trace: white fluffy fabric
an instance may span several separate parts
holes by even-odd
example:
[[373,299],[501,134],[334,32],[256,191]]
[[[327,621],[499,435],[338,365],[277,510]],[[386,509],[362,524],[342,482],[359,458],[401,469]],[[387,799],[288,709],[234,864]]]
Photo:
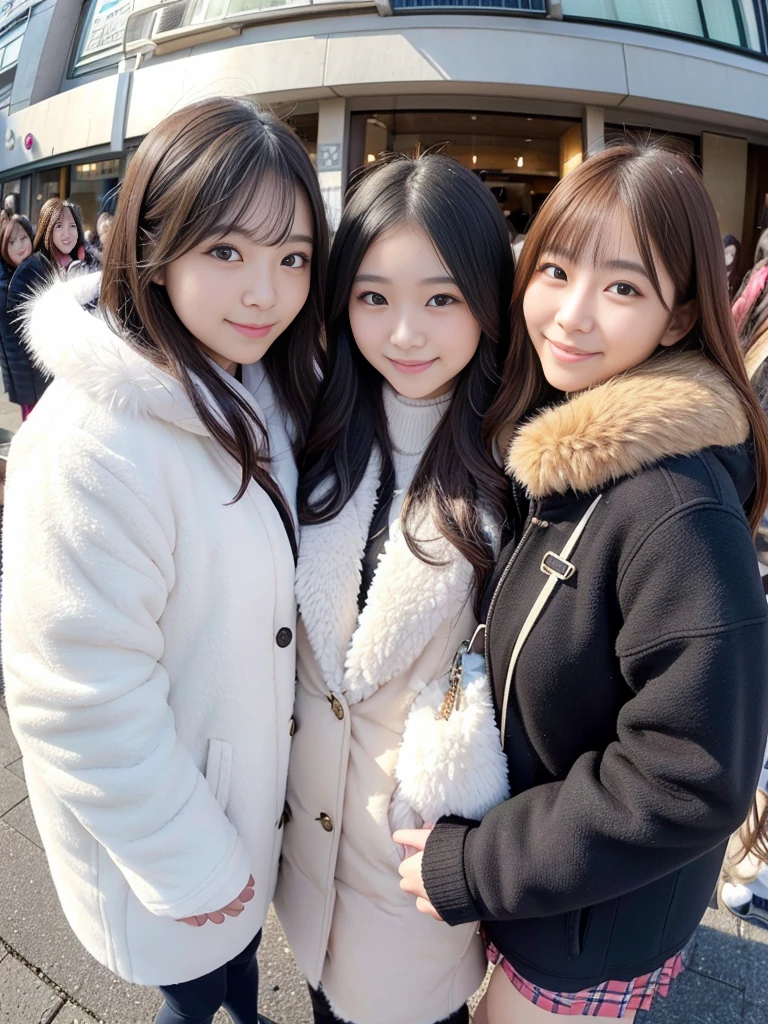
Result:
[[507,761],[502,749],[491,698],[487,676],[483,675],[462,690],[459,705],[446,720],[437,716],[443,700],[446,682],[437,680],[427,686],[414,702],[408,717],[395,773],[399,784],[391,814],[400,821],[406,817],[405,805],[412,807],[426,824],[432,824],[441,816],[453,814],[478,821],[492,808],[509,797]]

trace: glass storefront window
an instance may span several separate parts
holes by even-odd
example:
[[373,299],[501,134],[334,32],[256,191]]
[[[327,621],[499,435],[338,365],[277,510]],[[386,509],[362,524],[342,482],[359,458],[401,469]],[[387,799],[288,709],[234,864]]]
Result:
[[36,172],[33,181],[33,189],[31,215],[32,225],[36,226],[42,207],[49,198],[60,197],[60,168],[54,168]]
[[353,115],[350,130],[350,169],[373,162],[380,153],[391,151],[411,154],[432,149],[454,158],[478,174],[494,192],[505,214],[512,215],[517,209],[532,216],[577,155],[581,158],[581,122],[513,114],[460,111],[405,111]]
[[562,0],[563,17],[614,22],[636,27],[645,27],[744,47],[748,45],[744,27],[742,0]]
[[107,192],[117,185],[121,175],[121,160],[117,158],[108,160],[90,162],[72,166],[71,173],[70,198],[81,208],[84,230],[95,233],[97,220],[102,200]]
[[317,142],[319,117],[317,113],[291,115],[286,117],[286,121],[299,137],[312,162],[313,166],[317,167]]
[[547,0],[392,0],[392,6],[394,10],[420,9],[433,8],[492,9],[529,14],[547,15]]

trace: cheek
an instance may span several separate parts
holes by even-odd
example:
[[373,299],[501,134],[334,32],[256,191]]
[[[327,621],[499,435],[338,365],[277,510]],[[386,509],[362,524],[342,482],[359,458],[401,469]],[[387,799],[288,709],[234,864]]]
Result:
[[356,344],[362,353],[367,355],[377,348],[377,341],[380,337],[382,332],[382,318],[379,311],[375,317],[368,311],[355,304],[349,307],[349,317],[351,330]]
[[460,315],[453,318],[446,318],[445,322],[441,327],[441,340],[447,348],[447,354],[458,372],[470,362],[478,348],[481,335],[481,328],[467,310],[462,310]]

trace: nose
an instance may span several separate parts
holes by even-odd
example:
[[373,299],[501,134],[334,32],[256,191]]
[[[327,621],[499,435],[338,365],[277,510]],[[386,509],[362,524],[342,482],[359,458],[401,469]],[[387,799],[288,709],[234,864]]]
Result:
[[557,325],[567,334],[581,333],[588,334],[594,330],[594,313],[588,289],[572,286],[562,296],[562,300],[554,318]]
[[407,313],[403,313],[398,318],[391,335],[391,341],[394,346],[404,350],[423,347],[426,341],[424,333]]
[[276,304],[277,296],[274,279],[270,268],[265,267],[253,271],[249,276],[248,283],[242,301],[245,306],[254,306],[264,310],[270,309]]

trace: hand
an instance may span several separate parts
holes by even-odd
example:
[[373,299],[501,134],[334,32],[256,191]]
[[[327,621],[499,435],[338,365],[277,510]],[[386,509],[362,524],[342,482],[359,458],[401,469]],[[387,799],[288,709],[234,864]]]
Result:
[[439,921],[443,920],[429,899],[423,883],[422,874],[423,852],[432,828],[410,829],[396,831],[393,835],[394,842],[404,846],[413,848],[416,852],[402,861],[399,867],[399,872],[401,876],[400,889],[416,897],[416,906],[419,911],[427,914]]
[[250,876],[247,884],[238,897],[220,910],[204,914],[178,919],[180,923],[184,923],[193,927],[200,927],[208,921],[214,924],[223,924],[227,916],[236,918],[245,908],[245,904],[254,898],[254,877]]

